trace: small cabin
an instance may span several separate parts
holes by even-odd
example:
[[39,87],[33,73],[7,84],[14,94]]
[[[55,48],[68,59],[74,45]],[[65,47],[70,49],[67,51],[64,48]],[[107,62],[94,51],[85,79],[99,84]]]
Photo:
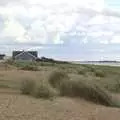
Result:
[[12,56],[13,60],[20,60],[25,61],[23,60],[32,61],[36,61],[38,57],[38,55],[37,51],[13,51],[13,52]]
[[3,60],[5,56],[5,54],[0,54],[0,60]]

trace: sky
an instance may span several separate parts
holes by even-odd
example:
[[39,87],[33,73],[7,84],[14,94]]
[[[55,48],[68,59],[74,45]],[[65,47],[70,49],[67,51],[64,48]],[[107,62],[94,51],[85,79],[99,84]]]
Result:
[[11,56],[13,50],[36,50],[39,52],[39,56],[51,57],[52,58],[66,60],[120,60],[120,0],[4,0],[0,0],[0,53],[4,53]]

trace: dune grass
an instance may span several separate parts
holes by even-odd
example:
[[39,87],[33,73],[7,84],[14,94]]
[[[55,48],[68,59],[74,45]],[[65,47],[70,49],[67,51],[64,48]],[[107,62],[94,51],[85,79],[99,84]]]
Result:
[[22,94],[25,94],[33,96],[37,98],[42,98],[47,99],[52,98],[56,96],[63,96],[75,98],[82,98],[88,101],[94,102],[94,103],[103,105],[108,106],[115,107],[119,107],[119,102],[117,102],[114,100],[113,99],[109,92],[103,88],[102,88],[98,85],[94,83],[89,82],[85,80],[86,81],[83,81],[79,79],[73,80],[75,79],[71,79],[67,73],[62,71],[54,71],[49,75],[48,80],[44,81],[42,81],[38,84],[36,85],[35,81],[24,81],[21,87],[22,87]]
[[33,90],[34,92],[35,86],[35,82],[32,80],[23,80],[21,84],[21,85],[20,89],[22,94],[24,94],[28,95],[32,94]]
[[[47,63],[44,63],[44,65],[41,64],[41,62],[36,63],[36,62],[17,62],[10,65],[15,66],[19,69],[17,71],[16,68],[13,72],[5,69],[5,72],[0,71],[0,79],[4,81],[0,81],[1,87],[1,88],[5,87],[6,88],[8,87],[12,88],[13,87],[17,89],[20,89],[22,94],[25,94],[33,96],[37,98],[44,98],[46,99],[51,98],[57,96],[78,97],[100,104],[108,106],[116,106],[116,101],[113,101],[112,97],[111,96],[111,92],[114,93],[120,93],[120,78],[119,80],[120,74],[120,68],[118,67],[101,66],[93,65],[63,64],[56,64],[52,65],[52,64],[47,66]],[[22,69],[22,71],[18,68],[23,68],[27,66],[30,66],[40,68],[40,70],[38,69],[37,71],[35,70]],[[117,103],[119,107],[119,102],[117,102]],[[5,82],[8,81],[10,82]]]
[[63,72],[53,72],[50,77],[49,79],[49,83],[55,88],[59,91],[61,96],[78,97],[80,97],[90,101],[94,102],[98,104],[100,104],[108,106],[114,106],[116,105],[112,99],[112,98],[109,93],[105,90],[101,88],[95,84],[90,83],[86,83],[86,81],[76,80],[70,80],[70,79],[67,74],[66,74]]

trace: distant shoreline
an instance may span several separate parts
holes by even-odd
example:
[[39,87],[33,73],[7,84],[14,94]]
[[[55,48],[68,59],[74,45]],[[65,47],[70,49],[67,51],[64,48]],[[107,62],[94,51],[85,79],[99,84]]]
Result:
[[72,61],[72,63],[79,64],[86,64],[95,65],[99,65],[112,66],[120,66],[120,61]]

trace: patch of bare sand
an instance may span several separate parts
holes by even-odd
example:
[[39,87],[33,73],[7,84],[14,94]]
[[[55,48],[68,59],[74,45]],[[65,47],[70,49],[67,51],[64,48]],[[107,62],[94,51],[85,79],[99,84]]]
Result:
[[12,92],[8,93],[10,92],[2,93],[1,91],[0,100],[0,120],[119,120],[120,118],[120,109],[116,108],[111,108],[93,104],[94,103],[91,103],[81,99],[63,98],[57,98],[53,100],[45,100],[33,98],[28,96],[24,96],[19,94],[12,94]]

